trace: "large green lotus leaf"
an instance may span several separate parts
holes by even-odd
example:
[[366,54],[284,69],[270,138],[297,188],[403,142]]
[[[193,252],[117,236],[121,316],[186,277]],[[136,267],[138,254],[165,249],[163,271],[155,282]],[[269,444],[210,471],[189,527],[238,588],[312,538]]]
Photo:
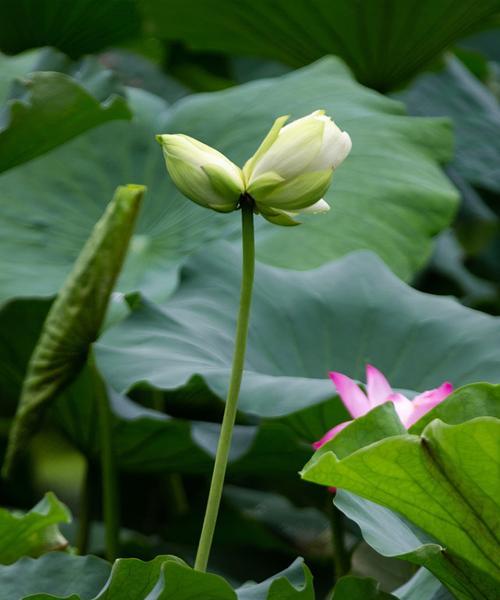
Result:
[[[434,539],[393,511],[340,489],[335,496],[335,505],[360,526],[365,541],[383,556],[400,558],[426,567],[449,586],[459,598],[470,599],[471,597],[464,582],[466,575],[449,561],[445,548]],[[315,459],[328,452],[333,452],[337,458],[341,459],[360,449],[390,436],[397,436],[404,432],[391,403],[386,403],[374,409],[364,416],[357,419],[339,433],[316,453]],[[456,391],[414,425],[411,431],[419,434],[432,419],[440,418],[443,422],[456,424],[481,416],[489,416],[500,417],[500,386],[487,384],[471,384]],[[430,599],[434,593],[442,594],[431,578],[428,583]],[[427,591],[420,589],[417,593],[416,599],[426,598]],[[408,595],[413,588],[409,586]],[[418,587],[418,581],[413,584]]]
[[498,166],[500,159],[500,106],[495,95],[457,59],[451,56],[446,59],[444,68],[439,72],[422,74],[407,90],[398,96],[406,102],[411,114],[423,116],[446,116],[453,120],[456,136],[455,158],[452,165],[466,180],[478,187],[495,192],[500,192],[500,173]]
[[[215,423],[177,419],[153,410],[144,408],[110,389],[109,394],[114,422],[113,436],[117,462],[123,470],[146,472],[165,471],[195,473],[210,473],[216,451],[220,427]],[[310,455],[310,448],[288,427],[280,423],[267,422],[257,426],[235,426],[230,458],[229,473],[241,475],[256,474],[273,476],[281,472],[297,472]],[[92,379],[84,371],[74,385],[69,388],[57,404],[54,411],[55,419],[78,448],[90,457],[99,456],[99,439],[94,427],[96,407],[92,387]]]
[[0,50],[9,53],[18,53],[26,49],[44,46],[54,46],[72,56],[79,56],[87,53],[91,53],[135,36],[140,31],[140,20],[136,0],[74,0],[69,3],[65,0],[2,0],[0,7]]
[[500,579],[500,568],[496,559],[500,551],[499,539],[500,531],[498,488],[498,476],[500,465],[500,420],[490,417],[480,417],[457,425],[448,425],[438,420],[432,421],[419,436],[408,434],[386,438],[339,459],[333,452],[326,452],[312,458],[302,472],[303,479],[325,485],[340,487],[397,512],[428,534],[445,548],[450,564],[449,571],[452,575],[461,574],[461,587],[458,591],[456,583],[441,577],[442,581],[460,598],[474,599],[478,596],[493,600],[496,596]]
[[295,67],[307,64],[327,54],[337,54],[345,60],[364,84],[383,90],[391,88],[413,75],[455,40],[470,32],[487,21],[500,7],[498,0],[484,0],[472,3],[468,0],[426,0],[416,3],[407,1],[389,0],[381,4],[379,0],[366,0],[362,2],[321,0],[275,0],[271,2],[264,0],[206,0],[199,5],[194,16],[189,4],[178,0],[145,0],[146,11],[157,33],[170,39],[182,39],[195,49],[222,51],[238,55],[248,54],[276,59]]
[[52,550],[61,549],[67,547],[67,542],[61,534],[58,528],[58,524],[69,522],[71,518],[69,511],[50,491],[39,503],[28,512],[24,513],[16,513],[0,508],[0,564],[11,564],[25,555],[35,557]]
[[[111,120],[131,119],[131,114],[120,86],[109,71],[102,68],[95,60],[90,58],[71,67],[64,59],[56,55],[56,62],[49,60],[46,51],[27,53],[13,59],[0,55],[0,99],[7,100],[0,108],[0,173],[43,154],[94,127]],[[15,85],[11,85],[13,76],[22,77]],[[68,73],[56,72],[63,69]],[[54,70],[48,67],[54,63]]]
[[230,485],[226,485],[224,489],[224,499],[239,510],[243,515],[267,526],[272,530],[277,532],[282,539],[292,542],[295,547],[307,547],[318,543],[318,539],[327,532],[329,532],[330,524],[327,515],[322,511],[311,506],[296,506],[286,497],[272,492]]
[[[147,563],[136,559],[120,559],[115,562],[107,581],[103,582],[103,576],[110,572],[105,562],[92,557],[65,556],[61,558],[54,554],[50,554],[37,561],[23,560],[10,567],[0,567],[0,600],[57,600],[63,597],[72,600],[122,600],[126,597],[132,600],[215,600],[314,600],[311,574],[301,559],[297,559],[290,567],[259,584],[247,584],[235,591],[221,576],[195,571],[178,558],[171,556],[159,556]],[[96,592],[97,584],[103,584],[100,590]]]
[[124,181],[136,181],[148,185],[148,200],[138,225],[120,287],[124,291],[142,289],[149,297],[164,298],[176,284],[179,266],[184,257],[210,240],[222,238],[239,226],[239,215],[220,215],[193,204],[180,195],[169,180],[159,146],[154,139],[155,132],[184,132],[217,147],[241,165],[253,153],[276,117],[287,112],[296,118],[322,106],[351,134],[354,144],[352,154],[338,171],[327,198],[333,206],[329,214],[312,218],[292,230],[260,222],[257,249],[262,260],[287,267],[312,268],[358,248],[374,249],[400,276],[408,278],[424,264],[431,248],[431,238],[451,221],[457,196],[437,164],[448,157],[450,148],[450,130],[442,120],[410,118],[404,115],[402,105],[358,85],[338,59],[328,58],[304,69],[276,79],[254,82],[221,92],[191,96],[176,103],[170,112],[159,98],[134,89],[129,95],[135,117],[132,123],[112,122],[93,130],[49,154],[0,177],[0,208],[3,216],[0,240],[0,251],[11,258],[0,266],[0,299],[20,295],[48,295],[55,292],[114,187]]
[[[114,423],[114,435],[117,461],[121,469],[137,471],[167,471],[197,473],[209,473],[212,469],[219,433],[219,425],[215,423],[173,418],[155,410],[148,409],[109,389],[109,394]],[[17,300],[7,303],[0,311],[0,396],[2,400],[2,415],[12,416],[19,398],[29,359],[38,338],[50,305],[48,300]],[[236,425],[230,457],[230,473],[245,474],[265,473],[271,475],[280,472],[297,472],[310,455],[310,448],[290,428],[280,423],[265,422],[259,425]],[[96,407],[95,402],[94,379],[85,367],[55,404],[52,416],[78,448],[89,457],[99,457],[99,438],[95,426]],[[191,410],[193,420],[197,418],[197,410]],[[13,326],[16,334],[12,336]]]
[[61,289],[49,310],[36,345],[30,358],[23,383],[16,415],[10,432],[5,462],[3,468],[8,474],[15,460],[36,430],[46,409],[78,374],[87,359],[91,345],[97,339],[104,320],[110,297],[124,261],[145,190],[144,186],[129,185],[118,187],[112,200],[91,233]]
[[22,600],[26,597],[33,598],[32,594],[52,594],[60,599],[74,593],[80,600],[92,600],[105,585],[112,567],[107,562],[94,556],[77,556],[65,553],[58,552],[46,554],[38,559],[24,558],[9,566],[0,566],[0,600]]
[[224,222],[219,215],[203,210],[176,194],[168,183],[163,157],[154,136],[162,127],[160,123],[168,105],[157,97],[140,90],[130,90],[128,95],[135,114],[132,122],[113,122],[95,129],[35,161],[0,176],[0,204],[3,216],[2,252],[11,257],[9,261],[2,261],[0,280],[0,301],[13,296],[46,296],[57,292],[117,185],[127,181],[147,183],[150,192],[131,243],[121,287],[127,290],[143,288],[154,294],[156,289],[167,291],[175,285],[177,268],[181,259],[200,244],[220,235]]
[[[262,417],[280,417],[321,404],[333,396],[334,388],[328,377],[329,370],[337,370],[364,382],[365,363],[372,363],[384,372],[394,387],[418,391],[430,389],[447,380],[459,385],[478,380],[500,381],[499,319],[465,308],[454,300],[420,293],[398,280],[379,259],[367,253],[355,253],[343,259],[308,272],[295,272],[257,264],[246,364],[239,405],[242,411]],[[240,256],[229,244],[221,243],[191,257],[183,270],[181,287],[164,306],[155,306],[146,301],[137,301],[130,316],[117,326],[108,330],[95,346],[99,367],[115,389],[123,391],[145,382],[158,388],[181,391],[196,373],[198,389],[203,393],[202,381],[221,398],[225,398],[230,367],[240,280]],[[291,425],[311,442],[348,415],[334,402],[329,402],[330,409],[321,418],[323,408],[318,405],[319,418],[295,419]]]

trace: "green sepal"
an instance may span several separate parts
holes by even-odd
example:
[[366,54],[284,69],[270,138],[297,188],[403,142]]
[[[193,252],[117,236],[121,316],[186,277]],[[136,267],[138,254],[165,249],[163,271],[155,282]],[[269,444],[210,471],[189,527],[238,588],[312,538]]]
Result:
[[277,173],[272,171],[263,174],[256,178],[247,189],[247,191],[256,201],[260,201],[272,192],[277,186],[286,180]]
[[40,337],[29,362],[16,415],[10,432],[7,451],[2,474],[8,475],[18,454],[22,451],[37,428],[47,407],[76,376],[85,363],[90,346],[97,338],[105,316],[110,296],[122,267],[145,189],[139,185],[119,186],[104,214],[95,226],[51,308],[44,323]]
[[221,166],[213,165],[206,165],[201,167],[208,177],[211,185],[215,192],[222,198],[228,200],[227,204],[218,204],[215,206],[210,203],[210,207],[221,212],[229,212],[236,209],[240,197],[243,192],[243,187],[239,187],[232,178],[228,176],[226,172]]
[[292,215],[289,214],[284,211],[276,210],[266,208],[260,211],[263,217],[268,221],[276,225],[285,226],[293,226],[300,225],[300,222],[295,220]]
[[261,205],[275,209],[290,211],[298,211],[311,205],[323,197],[331,182],[333,171],[331,168],[323,171],[317,171],[304,173],[292,179],[285,181],[274,188],[264,199],[259,201]]
[[252,171],[256,162],[260,159],[263,154],[268,151],[277,138],[282,128],[289,117],[289,115],[285,115],[280,117],[279,117],[274,121],[273,125],[253,156],[246,162],[243,168],[243,173],[245,181],[248,182]]

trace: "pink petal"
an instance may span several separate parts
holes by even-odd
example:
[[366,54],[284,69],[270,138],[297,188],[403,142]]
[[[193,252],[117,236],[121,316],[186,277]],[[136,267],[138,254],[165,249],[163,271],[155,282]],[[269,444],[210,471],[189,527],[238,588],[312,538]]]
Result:
[[412,403],[412,413],[405,426],[409,428],[424,415],[441,402],[453,392],[453,386],[450,382],[445,382],[436,389],[427,391],[415,397]]
[[313,448],[318,449],[322,447],[325,444],[332,439],[343,429],[353,421],[347,421],[337,425],[326,433],[321,439],[317,441],[312,444]]
[[370,409],[382,404],[387,401],[389,396],[394,393],[392,389],[384,375],[377,369],[373,366],[368,364],[366,367],[367,389],[368,400]]
[[410,400],[400,393],[394,393],[389,396],[388,400],[394,402],[394,407],[399,418],[404,426],[408,428],[408,423],[411,418],[413,411],[413,404]]
[[364,393],[352,379],[338,372],[330,372],[330,377],[335,385],[337,391],[340,396],[343,403],[353,418],[356,418],[364,415],[370,410],[370,406],[368,399]]

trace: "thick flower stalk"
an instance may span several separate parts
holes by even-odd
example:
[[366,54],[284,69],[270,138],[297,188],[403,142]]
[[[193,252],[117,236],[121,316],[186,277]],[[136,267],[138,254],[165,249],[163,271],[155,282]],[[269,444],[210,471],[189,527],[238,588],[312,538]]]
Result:
[[[412,400],[410,400],[402,394],[394,391],[383,374],[372,365],[366,365],[366,393],[361,390],[357,383],[345,375],[337,372],[331,372],[330,376],[344,405],[354,419],[364,415],[374,408],[386,402],[392,402],[401,421],[406,428],[410,427],[424,415],[441,402],[454,391],[451,383],[445,382],[435,389],[421,393]],[[333,438],[352,421],[347,421],[337,425],[326,433],[322,438],[313,444],[314,448],[318,449]]]
[[333,173],[351,150],[351,141],[347,133],[341,131],[322,110],[318,110],[285,126],[286,116],[278,118],[256,152],[241,169],[218,151],[189,136],[178,134],[157,135],[157,139],[162,146],[168,171],[174,183],[183,194],[201,206],[220,212],[231,212],[241,208],[242,224],[242,248],[243,252],[241,292],[231,375],[204,521],[194,568],[206,571],[222,494],[243,371],[251,303],[255,259],[253,214],[261,214],[272,223],[280,225],[298,225],[294,217],[301,213],[326,212],[329,208],[323,197],[331,182]]

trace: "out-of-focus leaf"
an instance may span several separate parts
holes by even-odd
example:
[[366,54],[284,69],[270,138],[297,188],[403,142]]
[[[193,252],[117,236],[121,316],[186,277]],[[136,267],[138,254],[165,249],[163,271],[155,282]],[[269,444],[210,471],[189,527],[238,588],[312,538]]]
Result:
[[[67,508],[49,491],[42,500],[27,513],[17,513],[0,508],[0,564],[10,564],[25,556],[36,557],[53,550],[65,549],[67,542],[59,531],[58,524],[71,521],[71,516]],[[2,598],[3,583],[0,576],[0,598]]]
[[156,65],[147,59],[139,55],[129,51],[113,49],[101,54],[99,58],[100,62],[115,73],[124,85],[143,89],[170,102],[174,102],[189,93],[189,89],[171,76],[166,74]]
[[326,195],[333,209],[326,215],[312,217],[292,231],[259,221],[257,250],[261,260],[290,268],[313,268],[361,247],[375,250],[399,276],[410,278],[425,262],[431,251],[432,237],[451,221],[458,197],[437,164],[449,158],[451,137],[447,122],[406,117],[402,105],[357,84],[338,59],[327,58],[309,67],[273,80],[257,81],[221,92],[191,96],[177,102],[170,110],[164,101],[141,90],[129,90],[129,102],[134,114],[134,121],[106,123],[44,156],[0,176],[0,207],[3,217],[0,227],[0,252],[11,257],[0,265],[0,297],[52,295],[60,286],[111,191],[125,177],[144,182],[149,188],[148,203],[143,211],[119,287],[120,291],[143,291],[147,296],[164,300],[177,284],[179,270],[186,256],[213,239],[227,238],[239,228],[239,214],[221,215],[204,209],[183,198],[168,177],[161,151],[153,136],[159,132],[183,132],[215,146],[240,165],[253,154],[275,118],[284,112],[298,118],[322,106],[353,137],[353,152],[335,175],[335,182]]
[[374,579],[368,578],[363,578],[351,576],[346,576],[341,578],[335,586],[332,600],[396,600],[396,597],[379,589],[379,585]]
[[9,437],[9,443],[3,471],[8,474],[17,455],[26,444],[36,428],[47,406],[78,373],[85,362],[90,345],[96,340],[104,318],[110,296],[124,260],[145,189],[142,185],[131,185],[118,188],[113,199],[101,219],[96,225],[65,283],[49,311],[38,342],[33,352],[24,381],[17,413]]
[[394,595],[401,600],[452,600],[452,596],[430,572],[424,568],[420,568],[417,572],[410,580],[398,589],[394,591]]
[[[500,28],[497,26],[496,28],[490,29],[470,36],[460,41],[459,46],[467,48],[476,51],[486,56],[491,60],[496,61],[500,61]],[[498,26],[498,17],[496,20]]]
[[0,105],[4,103],[7,99],[12,86],[13,80],[18,77],[26,74],[34,70],[34,66],[36,63],[39,52],[37,51],[29,51],[14,57],[9,57],[0,53]]
[[[331,370],[339,371],[363,381],[366,363],[371,363],[384,372],[394,387],[422,392],[437,386],[447,379],[457,386],[481,379],[500,382],[500,319],[465,308],[454,300],[420,293],[401,282],[375,257],[365,253],[357,253],[313,271],[298,273],[257,264],[247,357],[239,405],[241,411],[262,417],[280,417],[297,413],[297,418],[287,424],[311,443],[336,424],[349,418],[339,402],[328,402],[336,393],[327,373]],[[221,399],[225,398],[229,376],[240,280],[240,257],[227,243],[193,256],[183,269],[181,286],[168,303],[160,307],[141,300],[136,303],[129,317],[103,335],[96,346],[96,356],[100,368],[115,389],[124,391],[144,383],[178,394],[198,375],[192,384],[192,393],[205,394],[207,387]],[[300,415],[299,411],[312,411],[314,415]]]
[[2,0],[0,7],[0,50],[13,54],[27,49],[45,46],[53,46],[74,57],[100,50],[109,46],[134,37],[140,32],[141,22],[136,2],[132,0],[73,0],[69,3],[64,0]]
[[237,600],[314,600],[315,596],[312,581],[312,575],[302,559],[297,559],[290,567],[263,582],[259,584],[248,584],[243,586],[236,590]]
[[385,91],[402,83],[425,66],[455,40],[485,24],[500,8],[499,0],[484,0],[472,3],[468,0],[421,0],[417,3],[407,1],[387,0],[381,5],[380,0],[364,0],[360,3],[349,0],[275,0],[271,2],[264,0],[206,0],[198,5],[194,16],[190,4],[180,0],[146,0],[144,4],[151,25],[159,36],[175,40],[183,40],[196,49],[221,51],[237,55],[252,55],[271,58],[296,67],[307,64],[327,54],[337,54],[345,60],[363,84]]
[[[187,406],[186,415],[190,414],[193,420],[174,418],[160,412],[146,408],[109,389],[109,394],[114,422],[114,436],[117,462],[122,469],[130,471],[167,471],[195,473],[210,473],[215,454],[220,426],[216,423],[197,420],[206,417],[195,407]],[[277,473],[298,471],[310,455],[310,448],[286,424],[268,422],[260,424],[236,426],[230,456],[229,472],[243,474],[267,474],[271,476]],[[20,392],[27,365],[50,305],[49,301],[25,299],[8,302],[0,312],[0,389],[2,400],[9,400],[1,406],[7,416],[13,414]],[[89,457],[97,457],[99,453],[99,441],[95,425],[96,404],[93,380],[85,366],[76,379],[69,385],[55,404],[52,416],[79,450]],[[11,335],[14,328],[17,335]]]
[[[301,559],[297,559],[289,568],[259,584],[247,584],[235,591],[221,576],[193,570],[178,558],[171,556],[159,556],[148,562],[132,559],[119,559],[114,564],[107,582],[103,583],[103,577],[109,569],[105,563],[93,557],[59,556],[50,554],[37,561],[23,560],[10,567],[0,567],[0,600],[59,600],[62,595],[69,600],[123,600],[127,598],[134,600],[237,600],[314,600],[311,574]],[[97,591],[97,585],[101,583],[105,584]],[[4,591],[10,595],[3,596]]]
[[0,600],[22,600],[28,596],[32,600],[34,595],[52,594],[60,599],[74,593],[80,600],[92,600],[105,585],[110,573],[111,565],[105,561],[94,556],[77,556],[65,553],[58,552],[47,554],[35,560],[30,558],[23,558],[11,566],[0,566]]
[[[341,459],[332,452],[326,452],[312,458],[302,472],[303,478],[309,481],[342,488],[396,511],[434,538],[436,544],[445,548],[449,559],[443,567],[445,574],[439,573],[440,580],[459,598],[474,600],[479,594],[488,599],[495,600],[500,580],[500,570],[496,558],[500,551],[499,539],[500,531],[498,491],[498,474],[500,466],[500,420],[490,417],[480,417],[457,425],[448,425],[438,420],[432,421],[419,436],[407,434],[391,437],[363,448]],[[431,571],[433,565],[426,565]]]
[[[217,446],[220,428],[218,424],[172,418],[159,412],[145,408],[108,389],[114,423],[113,436],[117,463],[121,468],[129,471],[207,473],[211,470]],[[248,474],[272,475],[295,472],[301,467],[300,461],[310,455],[310,449],[296,434],[283,424],[270,422],[255,426],[236,426],[230,455],[229,473],[241,476]],[[95,418],[94,394],[92,388],[92,380],[84,370],[78,379],[66,392],[56,405],[56,419],[75,444],[88,456],[99,456],[99,440],[93,425]]]
[[469,72],[467,68],[457,59],[451,56],[446,59],[444,70],[434,73],[426,73],[417,78],[410,88],[398,96],[404,100],[412,114],[423,116],[445,116],[452,118],[456,135],[456,148],[453,166],[466,180],[478,187],[495,192],[500,192],[500,106],[498,101],[488,88]]
[[[92,128],[108,121],[128,119],[132,116],[125,99],[119,94],[120,88],[110,77],[111,73],[103,69],[94,60],[89,59],[79,64],[74,77],[64,73],[52,71],[39,71],[28,73],[27,63],[41,58],[41,53],[29,53],[22,61],[18,58],[2,58],[0,65],[13,63],[11,70],[21,69],[26,72],[11,90],[14,94],[9,96],[6,102],[0,109],[0,173],[39,156]],[[6,81],[3,88],[9,87]]]
[[[364,540],[382,556],[402,559],[414,564],[425,566],[430,571],[444,582],[448,581],[450,587],[454,587],[459,598],[471,598],[461,589],[463,577],[459,571],[454,572],[446,554],[446,548],[441,545],[433,538],[417,527],[413,525],[396,512],[343,490],[338,490],[335,499],[335,505],[348,517],[360,526]],[[433,591],[441,585],[429,585]],[[417,598],[427,598],[421,589],[422,596]]]

